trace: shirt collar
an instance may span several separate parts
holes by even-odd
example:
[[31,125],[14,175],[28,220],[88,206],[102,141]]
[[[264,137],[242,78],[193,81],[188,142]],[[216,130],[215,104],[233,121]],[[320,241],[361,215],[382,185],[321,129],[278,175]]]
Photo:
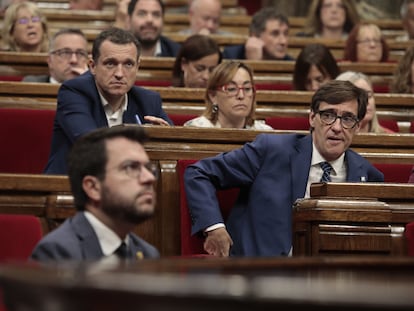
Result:
[[[111,229],[107,226],[94,215],[88,211],[84,211],[84,214],[94,230],[96,234],[102,250],[104,256],[108,256],[113,254],[117,248],[121,245],[122,241],[116,233]],[[128,246],[129,242],[128,236],[127,236],[124,241]]]
[[319,152],[316,147],[314,143],[312,143],[312,149],[313,147],[311,164],[312,166],[317,165],[319,165],[319,163],[324,162],[328,162],[330,163],[332,167],[334,172],[339,172],[343,166],[344,162],[345,153],[344,153],[337,159],[333,161],[326,161]]
[[155,56],[161,56],[162,54],[161,45],[160,40],[157,40],[155,47],[154,57]]

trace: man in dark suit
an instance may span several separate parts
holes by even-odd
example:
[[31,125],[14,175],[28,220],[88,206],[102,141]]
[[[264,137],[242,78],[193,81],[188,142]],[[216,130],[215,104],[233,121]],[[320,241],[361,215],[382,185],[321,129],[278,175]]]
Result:
[[131,0],[128,5],[129,27],[130,30],[140,42],[142,46],[142,56],[171,57],[175,57],[180,49],[180,45],[166,37],[161,35],[163,26],[163,21],[165,10],[164,2],[160,0]]
[[130,32],[116,28],[111,28],[98,35],[94,42],[92,52],[92,59],[90,63],[90,70],[77,78],[66,81],[60,88],[58,94],[58,100],[49,159],[44,172],[50,174],[67,174],[66,156],[74,141],[82,135],[96,128],[118,125],[124,123],[132,123],[136,124],[151,123],[161,125],[173,124],[162,108],[162,102],[159,94],[134,85],[139,64],[140,54],[140,46],[138,41]]
[[[333,81],[326,84],[316,91],[312,99],[309,120],[311,128],[311,135],[295,134],[261,134],[252,142],[239,149],[210,158],[204,159],[187,168],[185,175],[185,188],[192,221],[192,234],[203,233],[207,235],[204,245],[205,250],[210,254],[217,256],[287,256],[291,253],[292,237],[292,206],[297,199],[309,197],[311,183],[323,181],[344,182],[353,182],[370,181],[380,182],[384,180],[383,174],[357,153],[349,149],[353,137],[359,130],[359,122],[365,117],[368,94],[348,81]],[[216,189],[238,187],[242,190],[225,224],[222,217],[215,195]]]
[[156,201],[156,194],[154,187],[157,174],[156,166],[152,165],[144,148],[143,144],[147,137],[142,127],[119,127],[97,129],[85,135],[76,141],[69,155],[69,177],[75,205],[78,211],[72,218],[67,219],[64,223],[44,237],[35,248],[31,256],[32,259],[41,261],[62,260],[98,260],[103,258],[114,259],[118,257],[129,259],[158,258],[159,254],[157,249],[133,233],[134,227],[153,215]]
[[249,29],[249,37],[244,45],[227,46],[223,51],[223,58],[228,59],[270,60],[293,60],[294,58],[287,54],[288,46],[288,39],[289,23],[287,17],[279,13],[272,7],[265,7],[254,14]]
[[71,79],[80,75],[88,70],[88,43],[84,34],[80,29],[72,28],[65,28],[58,31],[52,38],[50,42],[50,47],[47,60],[49,72],[49,75],[28,75],[23,78],[24,82],[57,83],[61,83],[67,80]]

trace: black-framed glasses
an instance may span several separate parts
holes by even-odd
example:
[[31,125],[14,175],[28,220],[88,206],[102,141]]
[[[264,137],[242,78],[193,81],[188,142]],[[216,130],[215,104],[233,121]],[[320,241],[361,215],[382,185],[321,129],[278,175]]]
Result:
[[231,84],[228,84],[218,87],[218,90],[225,92],[229,97],[237,96],[240,90],[242,90],[245,96],[251,96],[254,92],[255,89],[254,88],[252,85],[248,84],[241,86],[239,86],[233,83],[229,83]]
[[120,170],[124,172],[128,176],[132,178],[140,178],[142,172],[144,167],[147,171],[148,171],[157,179],[159,174],[158,173],[158,168],[156,164],[151,162],[149,162],[144,164],[138,161],[126,161],[121,165]]
[[345,129],[350,129],[355,127],[355,126],[359,121],[359,120],[356,116],[351,113],[346,113],[341,116],[338,116],[337,113],[332,110],[321,110],[317,112],[320,115],[321,121],[327,125],[331,125],[335,123],[337,119],[340,119],[341,126]]
[[74,50],[76,51],[66,48],[61,49],[55,50],[50,52],[50,54],[57,55],[57,56],[62,58],[68,60],[72,57],[73,54],[75,54],[77,58],[88,58],[88,52],[85,50]]

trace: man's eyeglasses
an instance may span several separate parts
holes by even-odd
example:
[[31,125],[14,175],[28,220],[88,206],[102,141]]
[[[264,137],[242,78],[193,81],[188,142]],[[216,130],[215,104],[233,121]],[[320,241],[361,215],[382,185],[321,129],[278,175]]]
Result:
[[354,115],[349,113],[350,114],[345,114],[341,116],[338,116],[334,111],[330,110],[324,110],[316,112],[320,114],[321,121],[327,125],[331,125],[335,123],[337,119],[340,119],[341,124],[344,129],[350,129],[354,127],[359,122],[358,118]]
[[218,90],[225,92],[229,97],[237,96],[238,95],[240,90],[242,90],[245,96],[251,96],[254,92],[254,87],[251,85],[238,86],[235,84],[229,84],[218,87]]
[[74,51],[70,49],[64,48],[63,49],[59,49],[54,51],[51,51],[50,54],[56,55],[64,59],[68,60],[73,56],[71,55],[75,54],[77,58],[88,58],[88,52],[85,50],[78,50]]
[[38,16],[33,16],[30,18],[20,18],[16,20],[17,24],[23,25],[27,24],[31,21],[33,23],[37,23],[41,21],[41,18]]
[[148,162],[150,163],[143,164],[137,161],[128,161],[122,165],[121,170],[125,172],[125,174],[132,178],[140,178],[143,168],[144,168],[150,172],[157,180],[158,176],[158,168],[156,164],[154,163]]

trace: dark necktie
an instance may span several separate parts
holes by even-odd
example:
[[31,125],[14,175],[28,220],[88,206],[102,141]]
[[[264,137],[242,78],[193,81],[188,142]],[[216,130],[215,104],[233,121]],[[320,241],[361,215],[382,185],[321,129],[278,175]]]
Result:
[[115,254],[121,259],[126,259],[127,257],[127,247],[125,243],[126,242],[122,242],[120,246],[116,249]]
[[323,171],[323,173],[320,182],[330,182],[331,180],[330,174],[332,169],[332,166],[327,162],[321,162],[320,165]]

